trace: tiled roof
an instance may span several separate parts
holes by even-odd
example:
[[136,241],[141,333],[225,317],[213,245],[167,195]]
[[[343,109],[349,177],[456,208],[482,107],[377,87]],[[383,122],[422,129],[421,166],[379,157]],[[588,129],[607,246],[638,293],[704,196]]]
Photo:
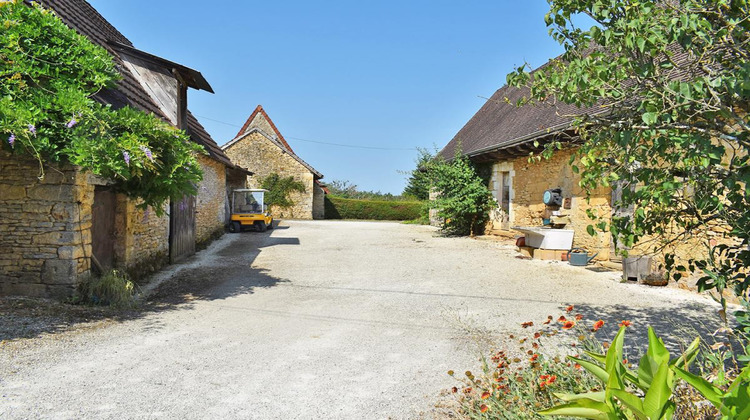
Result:
[[[518,88],[505,85],[496,91],[443,149],[439,154],[447,159],[452,159],[459,147],[462,154],[473,157],[525,144],[568,128],[576,115],[594,115],[605,111],[604,102],[587,108],[583,108],[550,99],[546,103],[519,107],[515,105],[519,99],[530,96],[528,88]],[[685,80],[692,76],[681,64],[688,65],[691,60],[688,53],[676,44],[670,46],[671,60],[679,65],[676,68],[665,74],[668,79]],[[631,85],[634,81],[624,81],[625,86]],[[540,67],[534,71],[544,68],[549,63]]]
[[277,128],[271,119],[265,111],[261,105],[258,105],[243,125],[239,132],[235,137],[239,137],[247,131],[248,131],[253,121],[259,114],[263,116],[267,121],[271,127],[278,138],[280,142],[290,153],[294,153],[291,147],[286,141],[281,133]]
[[251,134],[257,133],[266,138],[278,147],[282,153],[286,153],[301,164],[308,170],[311,172],[316,180],[323,178],[323,175],[293,152],[285,148],[280,139],[268,133],[257,127],[251,127],[238,136],[228,142],[222,146],[222,150],[226,150],[239,142]]
[[[42,4],[53,11],[67,25],[88,38],[94,43],[106,49],[113,57],[116,66],[122,77],[117,84],[117,88],[106,90],[97,95],[97,99],[103,102],[111,104],[115,107],[130,106],[153,114],[167,121],[167,118],[144,90],[140,83],[126,67],[110,41],[132,47],[133,44],[103,17],[85,0],[41,0]],[[192,114],[188,114],[188,131],[193,141],[203,146],[212,158],[231,167],[235,166]]]

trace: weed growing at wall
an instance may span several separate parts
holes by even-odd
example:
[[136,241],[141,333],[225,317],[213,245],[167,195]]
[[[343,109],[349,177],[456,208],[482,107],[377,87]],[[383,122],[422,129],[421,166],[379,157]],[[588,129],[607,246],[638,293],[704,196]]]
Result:
[[108,52],[66,26],[58,17],[38,4],[31,7],[20,1],[0,2],[0,118],[0,138],[3,148],[19,155],[31,155],[39,161],[40,178],[44,177],[45,164],[69,163],[115,182],[120,191],[143,200],[143,205],[151,205],[160,213],[166,200],[195,192],[195,185],[201,178],[201,170],[194,155],[203,149],[189,140],[188,135],[154,116],[129,108],[114,109],[97,101],[97,95],[113,88],[120,77]]
[[75,300],[80,303],[96,305],[119,307],[132,307],[135,303],[136,286],[125,274],[116,270],[111,270],[98,277],[90,276],[82,280],[78,285],[77,294]]

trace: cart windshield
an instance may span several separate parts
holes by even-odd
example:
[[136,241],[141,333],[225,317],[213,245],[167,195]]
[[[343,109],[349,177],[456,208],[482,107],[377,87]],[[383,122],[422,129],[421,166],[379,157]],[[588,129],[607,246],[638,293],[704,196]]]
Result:
[[235,191],[233,194],[233,206],[232,213],[263,213],[263,191]]

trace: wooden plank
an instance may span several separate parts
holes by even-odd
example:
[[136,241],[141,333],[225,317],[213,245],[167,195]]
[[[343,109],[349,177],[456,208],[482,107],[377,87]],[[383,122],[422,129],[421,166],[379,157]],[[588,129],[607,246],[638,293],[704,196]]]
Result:
[[176,263],[181,261],[195,253],[195,220],[196,198],[193,196],[185,196],[180,200],[172,201],[170,205],[170,263]]
[[112,269],[114,265],[115,231],[114,232],[115,221],[116,195],[110,189],[98,187],[95,189],[94,202],[92,208],[92,247],[93,259],[99,263],[94,265],[102,272]]

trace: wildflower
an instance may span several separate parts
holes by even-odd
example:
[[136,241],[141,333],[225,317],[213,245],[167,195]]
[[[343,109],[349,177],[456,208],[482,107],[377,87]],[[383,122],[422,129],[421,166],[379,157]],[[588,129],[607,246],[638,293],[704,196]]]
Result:
[[450,370],[446,373],[450,376],[453,376],[454,375],[454,371],[452,370]]
[[622,327],[627,327],[631,326],[631,322],[628,320],[624,320],[619,324],[621,328]]
[[28,130],[32,135],[36,135],[36,127],[32,124],[28,124]]
[[579,370],[583,368],[582,367],[579,363],[575,363],[574,368]]
[[487,412],[489,409],[489,407],[487,405],[483,404],[480,407],[480,411],[483,413]]
[[123,151],[122,154],[125,162],[129,167],[130,160],[130,156],[128,152],[127,151]]
[[583,319],[583,315],[581,314],[576,314],[575,317],[576,320],[580,320],[579,321]]
[[573,305],[569,305],[566,309],[566,313],[567,312],[569,313],[573,311],[574,307]]
[[13,133],[11,133],[8,139],[8,142],[11,147],[13,147],[15,142],[16,137],[15,136]]
[[458,388],[454,386],[452,389],[453,394],[454,393],[457,393],[458,392]]
[[66,125],[66,127],[70,129],[71,128],[77,124],[78,122],[75,118],[74,116]]
[[610,345],[609,342],[605,342],[607,341],[603,342],[602,343],[602,347],[606,349],[609,348]]
[[566,330],[568,330],[572,328],[576,325],[574,321],[568,321],[564,323],[562,328]]
[[550,375],[547,380],[546,383],[549,385],[555,382],[557,378],[556,375]]
[[567,321],[567,318],[564,316],[560,316],[557,321],[563,323]]
[[481,394],[481,399],[485,399],[489,398],[491,394],[489,394],[491,393],[486,391]]
[[527,328],[534,325],[533,322],[525,322],[520,325],[524,328]]
[[153,161],[153,155],[151,151],[148,147],[144,146],[140,146],[140,148],[145,154],[149,160]]
[[541,337],[541,333],[537,332],[534,334],[534,338],[537,339]]
[[531,358],[529,359],[532,361],[536,361],[538,359],[539,355],[537,354],[533,354]]
[[532,347],[535,349],[539,347],[539,344],[537,342],[533,342],[535,343],[532,343]]
[[601,320],[596,321],[593,325],[592,331],[596,331],[603,327],[604,323],[604,321],[600,319]]

